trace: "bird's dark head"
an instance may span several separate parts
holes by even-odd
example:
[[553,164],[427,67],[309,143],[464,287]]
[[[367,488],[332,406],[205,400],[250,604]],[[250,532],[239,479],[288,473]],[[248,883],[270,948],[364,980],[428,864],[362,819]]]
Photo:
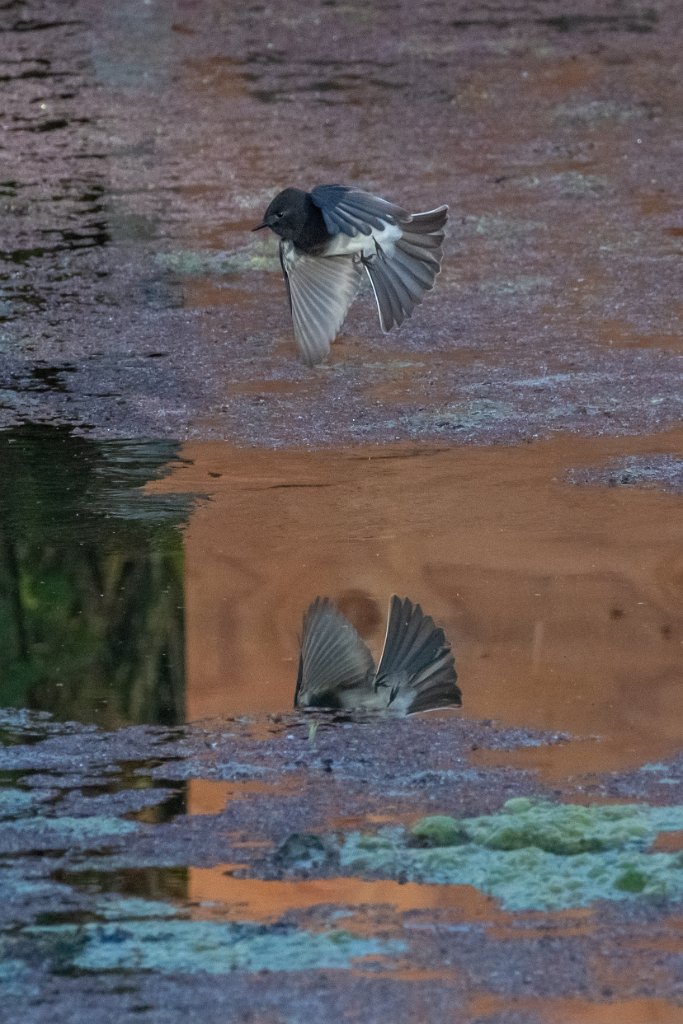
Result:
[[313,205],[308,194],[301,190],[293,188],[287,188],[276,196],[269,205],[261,223],[255,227],[253,231],[268,227],[283,239],[292,241],[298,238],[303,228],[307,218],[309,205]]

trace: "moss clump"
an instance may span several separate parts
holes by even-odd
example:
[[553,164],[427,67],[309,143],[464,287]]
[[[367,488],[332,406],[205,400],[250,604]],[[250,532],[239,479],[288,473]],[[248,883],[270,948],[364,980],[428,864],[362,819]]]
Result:
[[444,815],[433,815],[421,819],[411,828],[411,835],[419,845],[434,847],[445,847],[454,846],[467,841],[467,835],[459,821],[452,817]]
[[634,867],[627,867],[624,871],[615,881],[615,888],[626,893],[642,893],[646,886],[648,881],[647,876],[640,870]]
[[358,838],[359,847],[363,850],[370,852],[377,851],[387,851],[393,849],[393,843],[391,838],[387,835],[381,833],[377,834],[361,834]]
[[463,824],[469,839],[490,849],[511,850],[533,847],[560,855],[571,855],[620,848],[627,844],[654,838],[655,833],[639,805],[594,806],[574,805],[561,805],[518,799],[506,803],[500,814],[465,820]]

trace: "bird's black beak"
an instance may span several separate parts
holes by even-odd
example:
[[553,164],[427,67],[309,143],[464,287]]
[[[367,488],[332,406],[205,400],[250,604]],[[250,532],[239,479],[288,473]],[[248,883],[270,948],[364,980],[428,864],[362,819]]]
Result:
[[270,226],[268,222],[266,221],[265,221],[251,229],[254,232]]

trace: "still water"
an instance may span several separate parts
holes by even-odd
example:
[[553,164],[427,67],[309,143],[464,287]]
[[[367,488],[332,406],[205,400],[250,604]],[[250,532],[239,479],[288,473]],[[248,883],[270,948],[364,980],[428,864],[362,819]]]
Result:
[[[622,768],[667,755],[681,742],[680,689],[683,676],[683,538],[680,496],[640,487],[577,486],[567,481],[570,467],[606,465],[623,451],[652,450],[653,439],[557,439],[532,445],[461,450],[403,446],[327,453],[249,450],[221,442],[93,442],[60,427],[23,427],[0,436],[0,631],[0,705],[32,708],[108,727],[134,722],[165,723],[282,712],[292,708],[302,611],[317,594],[331,595],[376,652],[381,646],[388,598],[395,592],[421,602],[453,643],[463,691],[463,715],[573,734],[574,743],[505,754],[505,759],[555,772]],[[680,439],[673,433],[656,439],[660,451],[674,450]],[[487,751],[488,764],[501,755]]]
[[178,528],[186,519],[191,500],[188,496],[147,497],[139,487],[163,473],[178,454],[174,443],[119,442],[92,443],[62,427],[25,426],[0,435],[0,679],[0,705],[46,710],[60,718],[99,723],[107,727],[138,721],[172,724],[185,719],[183,540]]

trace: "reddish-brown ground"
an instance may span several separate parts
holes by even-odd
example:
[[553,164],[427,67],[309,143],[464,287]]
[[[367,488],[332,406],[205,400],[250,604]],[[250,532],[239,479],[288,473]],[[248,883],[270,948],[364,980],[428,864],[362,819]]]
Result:
[[[102,435],[226,437],[256,445],[319,444],[432,437],[447,443],[524,440],[562,430],[593,434],[661,430],[681,417],[681,119],[683,84],[680,66],[681,12],[675,0],[558,3],[551,0],[510,3],[304,3],[234,6],[206,0],[103,5],[92,0],[16,0],[2,9],[2,292],[0,353],[0,422],[58,417]],[[433,296],[400,331],[382,337],[370,295],[357,300],[327,368],[311,372],[297,362],[274,242],[249,234],[272,194],[287,184],[309,187],[330,180],[361,184],[416,210],[448,201],[452,217],[443,271]]]

